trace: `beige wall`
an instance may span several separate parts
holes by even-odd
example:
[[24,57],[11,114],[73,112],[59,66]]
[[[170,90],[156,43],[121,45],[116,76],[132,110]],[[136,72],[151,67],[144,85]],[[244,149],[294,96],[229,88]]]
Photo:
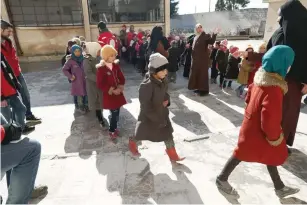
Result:
[[[50,27],[17,27],[15,33],[16,31],[20,44],[21,48],[25,56],[37,56],[56,55],[64,53],[66,45],[68,40],[77,35],[81,35],[86,37],[88,41],[96,41],[98,34],[98,30],[96,25],[89,25],[88,21],[89,22],[87,6],[87,0],[82,0],[83,11],[84,21],[84,26],[72,26]],[[165,0],[165,23],[148,23],[142,24],[132,23],[136,29],[141,28],[145,30],[150,29],[157,25],[163,26],[167,35],[170,30],[170,11],[169,4],[170,0]],[[8,20],[7,10],[5,6],[4,1],[1,0],[1,18]],[[111,24],[107,27],[115,33],[119,33],[122,24]],[[130,24],[126,24],[127,26]]]
[[[267,16],[266,26],[266,30],[264,38],[265,40],[269,40],[269,39],[277,28],[279,27],[279,25],[277,21],[278,15],[278,9],[287,1],[285,0],[269,0],[269,6]],[[307,7],[307,0],[300,0],[305,7]]]

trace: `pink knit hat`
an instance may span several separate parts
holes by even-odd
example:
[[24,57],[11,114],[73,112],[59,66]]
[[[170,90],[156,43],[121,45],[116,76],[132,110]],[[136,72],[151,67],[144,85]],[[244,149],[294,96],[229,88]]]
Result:
[[221,41],[220,45],[226,47],[227,49],[228,41],[229,40],[225,39]]

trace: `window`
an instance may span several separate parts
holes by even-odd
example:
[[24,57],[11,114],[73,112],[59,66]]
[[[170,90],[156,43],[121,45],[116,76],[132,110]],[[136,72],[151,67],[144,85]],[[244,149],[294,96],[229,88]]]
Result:
[[90,22],[94,24],[98,23],[100,21],[104,21],[110,23],[114,23],[137,22],[164,22],[164,0],[88,0],[89,10]]
[[34,26],[67,25],[83,25],[82,9],[81,0],[8,0],[8,6],[10,11],[12,15],[12,21],[15,26]]

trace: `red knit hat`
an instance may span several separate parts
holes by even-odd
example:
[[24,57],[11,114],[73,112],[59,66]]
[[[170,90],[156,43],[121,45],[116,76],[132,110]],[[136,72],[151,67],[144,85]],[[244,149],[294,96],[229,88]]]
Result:
[[239,48],[234,46],[232,46],[229,51],[232,55],[233,54],[238,51],[239,51]]

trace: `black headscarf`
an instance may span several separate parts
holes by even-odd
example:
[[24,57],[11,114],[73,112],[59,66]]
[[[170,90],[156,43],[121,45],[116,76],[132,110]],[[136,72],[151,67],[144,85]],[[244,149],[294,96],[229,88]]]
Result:
[[287,45],[291,47],[295,52],[295,59],[291,69],[287,76],[291,77],[303,83],[307,83],[307,74],[306,59],[307,37],[307,9],[303,6],[299,0],[289,0],[281,6],[280,11],[280,16],[281,18],[279,23],[281,27],[275,31],[273,35],[269,41],[267,49],[269,49],[274,46],[279,45]]
[[157,48],[159,42],[160,40],[163,44],[163,30],[161,26],[155,26],[152,31],[150,38],[150,42],[149,46],[152,51],[155,52]]

